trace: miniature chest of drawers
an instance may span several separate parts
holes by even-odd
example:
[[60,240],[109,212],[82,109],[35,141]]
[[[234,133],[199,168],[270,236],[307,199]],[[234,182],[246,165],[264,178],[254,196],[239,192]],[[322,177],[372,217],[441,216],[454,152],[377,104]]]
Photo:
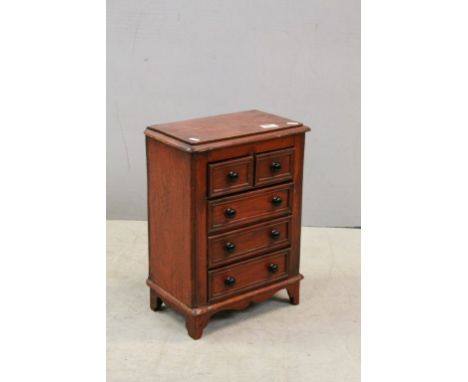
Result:
[[292,304],[299,304],[299,287],[302,276],[299,272],[302,183],[302,173],[305,132],[310,130],[299,122],[255,110],[152,126],[145,130],[146,139],[148,190],[149,272],[147,283],[150,288],[150,308],[158,311],[164,303],[184,315],[188,332],[192,338],[198,339],[211,316],[222,310],[243,309],[252,303],[258,303],[272,296],[281,289],[286,289]]

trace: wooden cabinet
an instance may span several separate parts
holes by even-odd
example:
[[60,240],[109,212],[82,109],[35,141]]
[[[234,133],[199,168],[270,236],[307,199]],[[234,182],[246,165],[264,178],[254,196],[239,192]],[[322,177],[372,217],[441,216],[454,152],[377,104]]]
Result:
[[163,302],[185,316],[188,333],[194,340],[201,337],[203,329],[212,315],[223,310],[246,308],[249,304],[263,301],[282,289],[286,289],[292,304],[299,304],[299,286],[302,276],[299,272],[302,188],[302,171],[305,133],[310,129],[298,122],[259,111],[254,110],[243,112],[151,126],[145,130],[146,140],[148,187],[149,267],[147,283],[150,288],[150,308],[158,310]]

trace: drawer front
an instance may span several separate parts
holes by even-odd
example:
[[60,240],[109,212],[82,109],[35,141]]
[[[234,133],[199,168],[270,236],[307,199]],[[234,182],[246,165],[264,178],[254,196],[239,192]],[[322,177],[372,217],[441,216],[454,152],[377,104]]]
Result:
[[213,201],[208,201],[208,228],[210,232],[228,228],[232,228],[244,224],[259,221],[263,219],[282,216],[291,213],[292,199],[292,184],[274,187],[262,190],[254,191],[241,195],[228,197]]
[[227,233],[208,237],[208,265],[210,268],[223,265],[237,261],[262,252],[273,250],[290,245],[290,218],[284,219],[284,218],[269,222],[255,225],[233,231]]
[[249,189],[253,187],[253,160],[252,156],[247,157],[220,162],[219,163],[209,164],[209,196],[211,197],[218,196]]
[[287,269],[289,250],[278,252],[249,260],[209,272],[209,297],[210,301],[217,300],[235,294],[239,293],[267,284],[276,280],[287,277],[288,273]]
[[294,170],[294,149],[290,148],[256,155],[255,160],[256,166],[255,185],[264,185],[276,183],[292,179]]

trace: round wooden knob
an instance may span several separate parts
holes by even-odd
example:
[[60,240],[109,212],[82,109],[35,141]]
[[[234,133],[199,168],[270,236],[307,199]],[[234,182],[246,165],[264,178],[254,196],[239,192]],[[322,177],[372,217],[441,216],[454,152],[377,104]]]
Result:
[[229,218],[234,218],[236,214],[236,210],[233,208],[227,208],[225,211],[225,216]]
[[229,181],[233,182],[237,180],[239,176],[239,174],[235,171],[229,171],[229,172],[227,176]]
[[271,273],[275,273],[277,272],[279,268],[277,264],[274,263],[270,263],[268,266],[268,271]]
[[281,164],[278,162],[272,162],[271,166],[270,167],[272,172],[276,172],[280,170],[281,168]]
[[272,203],[274,206],[278,206],[281,205],[282,201],[281,197],[277,196],[274,196],[272,199]]
[[236,246],[235,244],[231,242],[227,242],[224,247],[225,251],[229,252],[233,252],[235,250]]
[[225,278],[224,283],[226,286],[231,287],[236,283],[236,279],[234,277],[230,276],[229,276]]
[[271,238],[276,239],[278,239],[280,236],[280,231],[276,229],[273,229],[270,234]]

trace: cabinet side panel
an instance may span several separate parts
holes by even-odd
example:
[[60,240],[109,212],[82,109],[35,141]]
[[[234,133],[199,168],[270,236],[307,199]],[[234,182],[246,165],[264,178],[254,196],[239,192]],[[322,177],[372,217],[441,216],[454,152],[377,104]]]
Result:
[[170,147],[147,137],[148,195],[149,252],[149,278],[159,286],[185,304],[191,306],[192,285],[191,256],[192,223],[191,218],[191,155],[175,148]]
[[193,262],[194,266],[194,293],[193,300],[194,306],[201,306],[206,305],[208,301],[207,296],[207,239],[206,212],[207,190],[207,170],[208,166],[206,156],[196,154],[193,168],[194,184],[194,196],[195,204],[193,220],[194,228],[193,227],[194,237],[194,258]]
[[304,134],[295,135],[295,144],[294,173],[293,177],[294,181],[293,209],[291,250],[290,263],[290,271],[291,275],[295,275],[299,273],[300,257],[301,229],[302,200],[303,172],[304,146],[305,136]]

